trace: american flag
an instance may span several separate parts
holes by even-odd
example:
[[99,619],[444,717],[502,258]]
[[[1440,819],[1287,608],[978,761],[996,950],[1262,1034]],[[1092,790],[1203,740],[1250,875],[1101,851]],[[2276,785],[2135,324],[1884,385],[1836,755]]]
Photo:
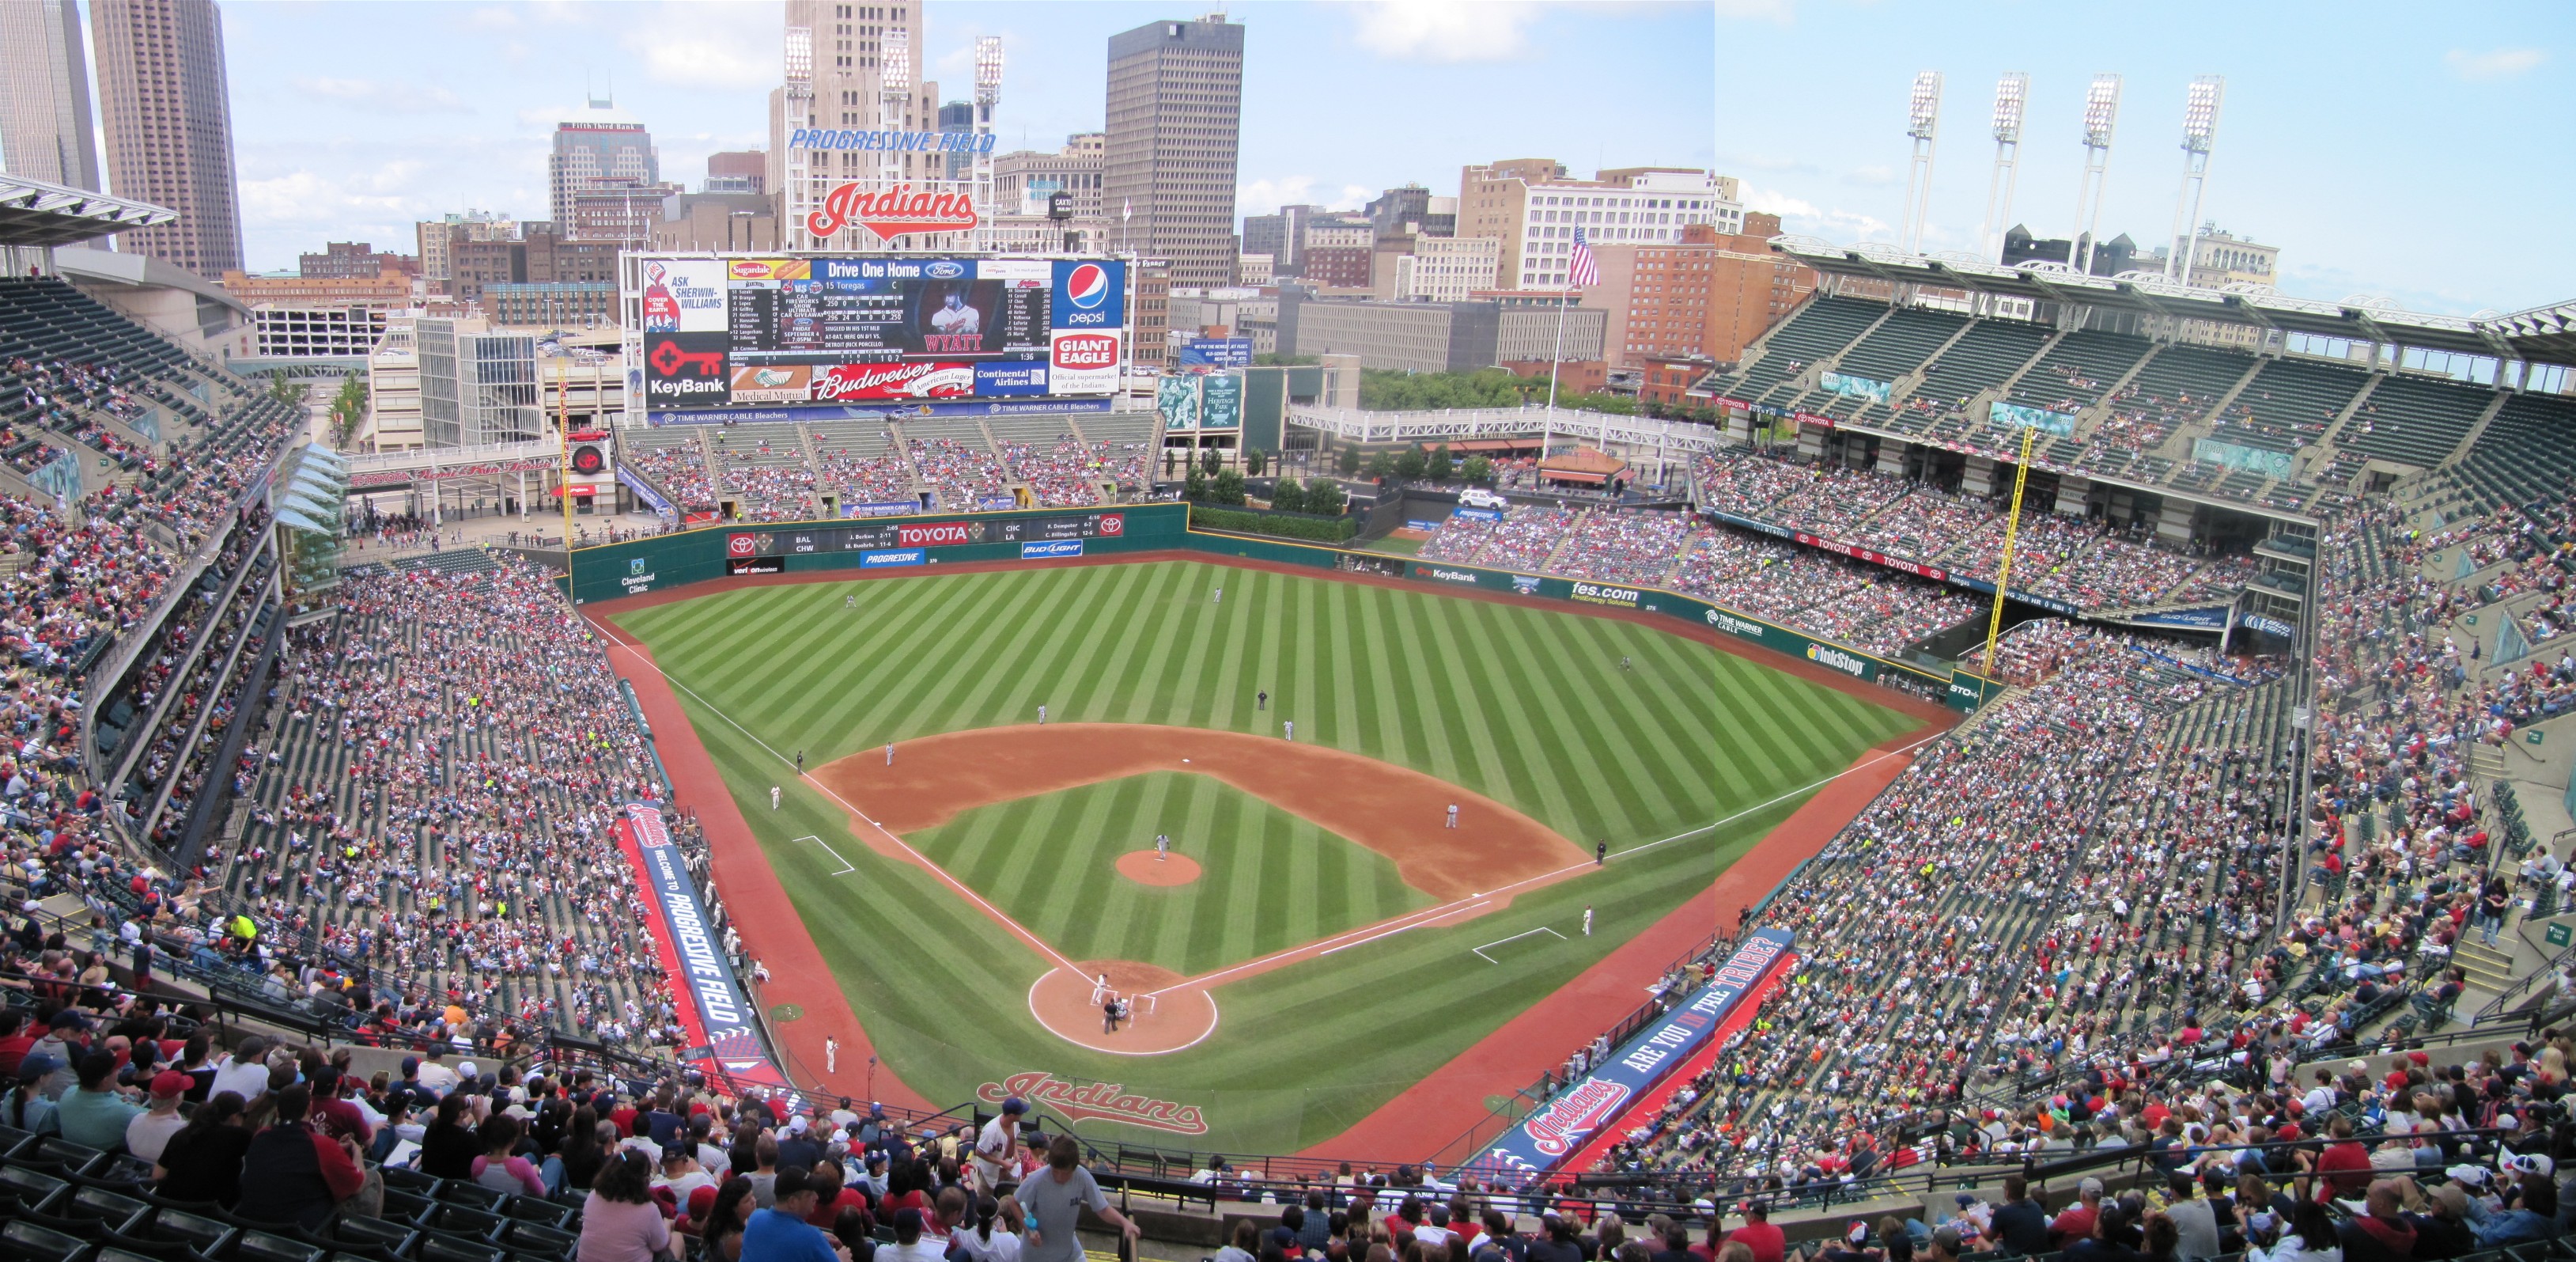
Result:
[[1569,266],[1568,282],[1572,287],[1581,288],[1596,285],[1601,281],[1595,259],[1589,247],[1584,230],[1578,226],[1574,231],[1572,250]]

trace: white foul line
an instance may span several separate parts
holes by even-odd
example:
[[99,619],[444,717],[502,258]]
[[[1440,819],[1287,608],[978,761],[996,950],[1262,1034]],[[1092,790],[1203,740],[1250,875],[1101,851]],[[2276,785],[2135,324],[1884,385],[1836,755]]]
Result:
[[[998,909],[884,826],[855,807],[810,774],[799,771],[799,778],[812,782],[815,788],[876,830],[919,864],[1032,946],[1063,967],[1081,976],[1083,970],[1032,932]],[[638,653],[635,657],[672,687],[684,691],[781,762],[793,762],[694,690],[667,674],[650,658]],[[635,645],[620,644],[632,650]]]
[[808,835],[794,839],[795,842],[812,841],[819,845],[844,865],[840,870],[825,875],[836,876],[855,872],[855,867],[826,842],[817,835]]
[[1547,933],[1558,937],[1562,941],[1566,936],[1546,926],[1542,926],[1473,948],[1470,951],[1491,963],[1499,963],[1485,953],[1485,949],[1541,933]]

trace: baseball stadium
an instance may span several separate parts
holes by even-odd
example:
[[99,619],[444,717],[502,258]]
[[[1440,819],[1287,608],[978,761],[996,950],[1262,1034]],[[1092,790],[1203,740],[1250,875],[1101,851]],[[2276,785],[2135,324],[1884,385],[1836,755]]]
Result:
[[[583,1256],[620,1216],[659,1257],[764,1262],[725,1244],[762,1193],[861,1253],[1018,1262],[954,1242],[1053,1220],[1101,1257],[1376,1262],[1782,1262],[1783,1241],[1847,1244],[1845,1262],[2555,1258],[2576,1022],[2576,657],[2560,648],[2576,551],[2576,305],[2458,318],[2034,257],[2005,262],[1787,235],[1731,238],[1807,282],[1732,362],[1690,361],[1623,394],[1526,384],[1490,407],[1421,404],[1458,381],[1373,360],[1355,295],[1185,292],[1159,259],[998,232],[970,197],[835,189],[780,249],[616,251],[612,322],[536,333],[425,312],[354,360],[233,355],[207,331],[250,314],[215,285],[80,244],[171,222],[167,208],[5,176],[0,191],[0,631],[12,653],[0,810],[0,1262],[515,1262]],[[384,415],[407,380],[420,442],[359,441]],[[1200,312],[1269,300],[1264,347]],[[1481,311],[1528,334],[1576,305]]]

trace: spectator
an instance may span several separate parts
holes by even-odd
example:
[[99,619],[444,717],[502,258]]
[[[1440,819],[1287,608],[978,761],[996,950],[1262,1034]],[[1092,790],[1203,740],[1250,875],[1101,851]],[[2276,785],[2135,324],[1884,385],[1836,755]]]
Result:
[[584,1201],[581,1232],[577,1248],[578,1262],[650,1262],[670,1247],[670,1226],[649,1191],[650,1162],[640,1152],[620,1151],[604,1162]]
[[147,1110],[129,1121],[124,1137],[124,1147],[130,1155],[157,1165],[171,1139],[188,1124],[179,1113],[178,1106],[194,1081],[188,1074],[166,1069],[151,1078]]
[[439,1100],[432,1120],[427,1123],[421,1145],[418,1166],[422,1173],[438,1178],[471,1180],[475,1173],[475,1163],[485,1149],[470,1120],[475,1097],[461,1093],[447,1096]]
[[295,1223],[311,1230],[329,1219],[341,1203],[357,1195],[368,1179],[356,1144],[347,1138],[335,1141],[318,1133],[305,1121],[312,1099],[309,1087],[295,1083],[275,1093],[275,1120],[250,1139],[239,1169],[241,1193],[236,1209],[242,1217],[264,1222]]
[[2247,1262],[2342,1262],[2343,1252],[2334,1223],[2321,1202],[2302,1198],[2279,1241],[2268,1249],[2250,1245],[2246,1251]]
[[2347,1220],[2338,1233],[2347,1262],[2408,1262],[2416,1256],[2417,1232],[2404,1215],[2400,1185],[2392,1180],[2380,1180],[2367,1185],[2365,1213]]
[[187,1125],[169,1139],[154,1170],[161,1196],[181,1202],[214,1202],[229,1207],[237,1204],[244,1161],[253,1139],[239,1094],[222,1090],[195,1109]]
[[1083,1262],[1083,1250],[1077,1231],[1081,1211],[1087,1208],[1133,1242],[1140,1233],[1136,1225],[1109,1203],[1088,1170],[1081,1165],[1079,1146],[1070,1134],[1057,1134],[1047,1150],[1047,1169],[1024,1182],[1016,1195],[1030,1217],[1029,1228],[1023,1237],[1026,1262]]
[[[775,1203],[756,1212],[743,1232],[740,1256],[742,1262],[851,1262],[847,1248],[805,1220],[814,1208],[815,1196],[803,1167],[787,1167],[778,1171],[773,1183]],[[911,1211],[916,1239],[920,1224],[918,1211]]]
[[546,1187],[535,1165],[515,1152],[524,1131],[522,1123],[516,1118],[503,1113],[484,1119],[476,1134],[483,1151],[470,1162],[470,1176],[473,1182],[496,1191],[542,1197],[546,1194]]
[[2079,1184],[2078,1200],[2060,1213],[2050,1224],[2049,1237],[2052,1248],[2063,1249],[2077,1241],[2092,1237],[2101,1207],[2103,1185],[2099,1179],[2087,1176]]
[[2043,1207],[2027,1196],[2027,1183],[2021,1176],[2006,1176],[2003,1185],[2004,1201],[1994,1209],[1992,1220],[1993,1235],[1998,1247],[2008,1252],[2035,1255],[2051,1251],[2050,1226]]
[[1725,1237],[1729,1245],[1741,1244],[1752,1253],[1752,1262],[1783,1262],[1786,1249],[1785,1232],[1769,1222],[1767,1202],[1757,1199],[1745,1206],[1743,1212],[1746,1222]]
[[95,1149],[114,1149],[123,1144],[128,1124],[144,1110],[126,1099],[114,1083],[118,1058],[105,1051],[92,1051],[79,1062],[77,1086],[63,1095],[57,1106],[56,1124],[66,1141]]

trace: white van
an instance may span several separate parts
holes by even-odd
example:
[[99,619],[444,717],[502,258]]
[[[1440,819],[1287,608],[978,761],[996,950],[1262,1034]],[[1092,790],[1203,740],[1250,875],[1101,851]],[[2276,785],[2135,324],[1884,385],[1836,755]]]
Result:
[[1461,491],[1458,501],[1464,506],[1500,510],[1508,507],[1509,501],[1499,493],[1479,487],[1472,487]]

